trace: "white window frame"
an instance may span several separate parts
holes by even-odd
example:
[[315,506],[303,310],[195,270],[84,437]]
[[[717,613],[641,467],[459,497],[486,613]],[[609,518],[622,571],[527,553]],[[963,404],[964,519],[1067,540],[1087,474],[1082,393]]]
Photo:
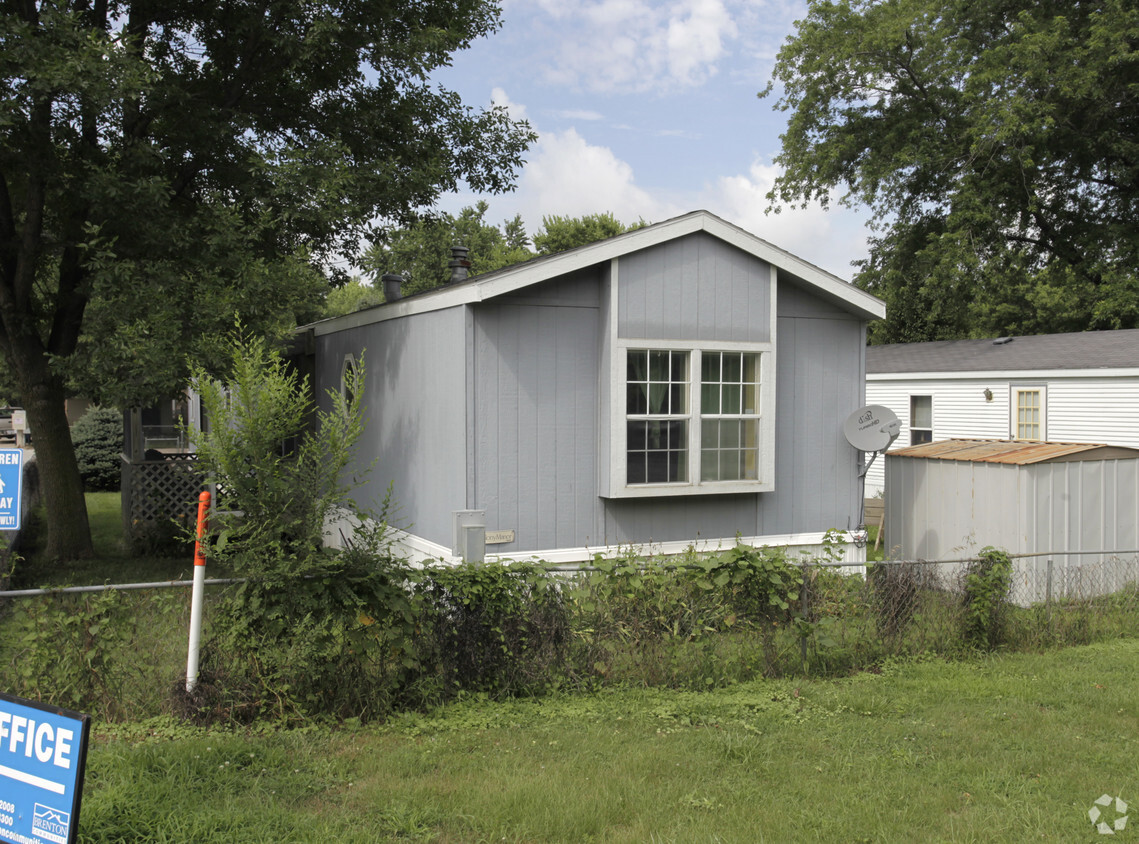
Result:
[[[771,342],[690,341],[620,338],[615,341],[610,376],[611,413],[610,426],[610,477],[613,481],[610,498],[632,498],[764,492],[774,490],[775,362],[775,345]],[[689,404],[685,416],[688,422],[688,481],[663,483],[627,483],[627,446],[628,398],[626,381],[629,350],[674,351],[687,352]],[[701,481],[701,352],[737,352],[759,354],[759,401],[758,478],[754,480]]]
[[354,374],[357,370],[357,365],[355,357],[353,353],[345,354],[340,367],[339,391],[346,404],[349,403],[348,386],[348,373],[350,368]]
[[[910,401],[909,412],[910,445],[918,445],[932,442],[934,426],[933,417],[934,412],[933,403],[933,395],[928,393],[914,393],[909,396]],[[914,399],[928,399],[930,416],[930,423],[928,427],[914,425]],[[913,435],[915,431],[928,433],[928,439],[924,439],[921,443],[915,443]]]
[[[1025,442],[1047,442],[1047,386],[1041,383],[1010,384],[1010,439]],[[1032,438],[1021,437],[1019,417],[1020,405],[1020,396],[1024,393],[1037,393],[1039,397],[1039,436]]]

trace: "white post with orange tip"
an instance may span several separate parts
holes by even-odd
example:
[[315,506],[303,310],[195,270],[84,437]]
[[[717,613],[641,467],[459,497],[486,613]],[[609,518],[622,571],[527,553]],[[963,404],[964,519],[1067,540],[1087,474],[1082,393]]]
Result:
[[211,495],[209,491],[202,491],[199,498],[194,556],[194,575],[193,579],[186,682],[186,690],[189,694],[194,690],[198,677],[198,668],[201,632],[202,606],[204,592],[205,570],[206,560],[202,545],[205,538]]

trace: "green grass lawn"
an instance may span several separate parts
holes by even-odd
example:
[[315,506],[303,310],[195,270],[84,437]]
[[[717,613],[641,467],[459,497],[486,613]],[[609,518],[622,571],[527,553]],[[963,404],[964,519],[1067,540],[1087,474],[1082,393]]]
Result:
[[120,493],[116,492],[88,492],[86,499],[95,557],[89,560],[72,561],[62,564],[43,555],[41,544],[44,511],[42,503],[31,515],[31,525],[27,532],[31,541],[21,552],[22,559],[14,569],[12,588],[31,588],[66,585],[84,585],[175,580],[192,577],[192,546],[187,545],[184,552],[165,556],[127,554],[124,543]]
[[999,656],[958,663],[912,662],[832,681],[762,681],[708,693],[615,689],[589,696],[502,703],[470,700],[432,715],[404,715],[383,727],[298,730],[260,735],[203,732],[159,720],[112,735],[103,729],[90,752],[81,828],[84,841],[392,841],[487,842],[1102,841],[1087,818],[1094,800],[1104,793],[1139,803],[1139,641],[1126,640],[1044,654]]

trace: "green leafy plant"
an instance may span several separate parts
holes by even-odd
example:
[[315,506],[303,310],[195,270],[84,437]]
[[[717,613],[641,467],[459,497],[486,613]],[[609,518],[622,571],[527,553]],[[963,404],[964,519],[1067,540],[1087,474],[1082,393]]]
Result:
[[963,612],[962,619],[964,640],[968,646],[989,650],[996,649],[1003,641],[1010,608],[1009,593],[1012,577],[1013,564],[1007,552],[990,546],[983,549],[976,559],[969,563],[964,575]]
[[121,411],[108,407],[92,405],[71,429],[71,437],[85,489],[90,492],[117,491],[121,483],[123,440],[123,419]]
[[754,548],[742,544],[705,562],[703,566],[706,575],[705,586],[727,590],[729,598],[741,614],[752,619],[759,629],[763,648],[767,674],[776,674],[778,663],[775,641],[776,629],[791,623],[794,606],[799,602],[803,579],[802,570],[789,561],[785,548]]
[[430,569],[425,575],[420,590],[431,626],[432,639],[445,693],[479,692],[500,696],[535,693],[555,684],[564,668],[570,639],[570,616],[558,582],[539,566],[523,563],[503,564],[468,564]]
[[[198,371],[194,378],[211,422],[211,430],[195,437],[202,466],[217,485],[219,516],[211,556],[247,580],[228,594],[215,613],[213,634],[203,654],[201,682],[191,698],[182,702],[182,711],[199,718],[249,719],[270,713],[283,718],[321,714],[363,717],[385,713],[401,684],[400,673],[415,665],[414,630],[416,622],[409,585],[415,577],[386,541],[390,494],[379,515],[358,511],[343,477],[363,425],[364,366],[360,363],[347,373],[347,390],[328,392],[329,410],[314,409],[307,382],[261,339],[237,336],[231,347],[231,377],[223,384]],[[348,514],[356,525],[343,551],[325,549],[325,525],[332,516]]]

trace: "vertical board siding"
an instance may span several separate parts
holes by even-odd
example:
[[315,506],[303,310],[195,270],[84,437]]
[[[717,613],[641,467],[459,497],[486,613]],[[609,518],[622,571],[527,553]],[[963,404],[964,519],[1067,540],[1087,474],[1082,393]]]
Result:
[[596,473],[599,342],[598,308],[486,304],[476,307],[475,354],[476,456],[475,509],[486,509],[487,530],[515,530],[515,542],[491,546],[488,550],[504,554],[595,543],[601,531]]
[[623,338],[658,338],[672,340],[705,340],[763,342],[770,340],[770,270],[766,263],[705,234],[694,234],[623,257],[619,261],[619,302],[618,335]]
[[366,378],[363,403],[368,421],[348,472],[368,481],[352,496],[362,508],[377,509],[391,483],[396,511],[392,524],[411,527],[416,534],[449,547],[452,539],[451,511],[465,508],[466,494],[465,310],[458,307],[355,328],[318,337],[316,385],[321,408],[329,409],[327,390],[339,391],[341,366],[346,353],[365,361]]
[[841,426],[846,417],[861,405],[862,395],[860,345],[863,325],[857,321],[783,316],[782,288],[777,332],[775,450],[775,490],[762,495],[763,502],[757,534],[774,534],[856,526],[859,514],[860,497],[858,453],[845,441]]

